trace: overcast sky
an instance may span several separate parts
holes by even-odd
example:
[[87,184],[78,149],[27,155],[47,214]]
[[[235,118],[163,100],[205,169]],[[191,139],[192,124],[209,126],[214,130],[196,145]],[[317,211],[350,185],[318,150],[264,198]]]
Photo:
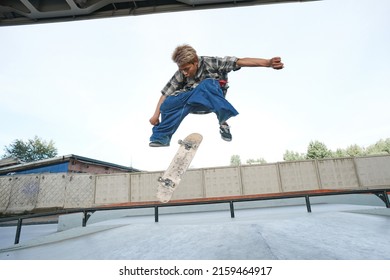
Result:
[[[365,147],[390,136],[389,114],[390,94],[390,0],[328,0],[312,2],[265,5],[248,7],[172,13],[59,23],[17,26],[0,28],[0,51],[2,55],[0,71],[0,155],[5,154],[3,148],[17,139],[28,140],[37,136],[47,141],[53,140],[60,156],[73,154],[150,171],[166,169],[178,147],[177,141],[192,132],[200,132],[205,138],[192,164],[194,168],[230,165],[231,155],[240,155],[241,160],[264,158],[268,163],[282,161],[286,149],[304,154],[310,141],[319,140],[333,150],[355,144]],[[174,48],[181,43],[191,44],[201,55],[269,58],[280,55],[285,63],[285,69],[278,71],[266,68],[244,68],[229,75],[230,87],[227,98],[241,114],[229,120],[234,141],[227,143],[220,138],[215,114],[188,116],[175,134],[169,148],[150,148],[148,145],[152,127],[149,123],[163,87],[177,68],[170,58]]]

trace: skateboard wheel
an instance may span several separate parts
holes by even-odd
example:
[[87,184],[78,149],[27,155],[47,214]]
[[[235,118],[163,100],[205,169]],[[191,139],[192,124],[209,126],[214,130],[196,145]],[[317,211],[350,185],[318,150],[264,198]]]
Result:
[[171,180],[167,178],[165,180],[163,177],[159,177],[158,180],[158,182],[162,183],[163,186],[169,188],[173,188],[175,187],[175,183]]

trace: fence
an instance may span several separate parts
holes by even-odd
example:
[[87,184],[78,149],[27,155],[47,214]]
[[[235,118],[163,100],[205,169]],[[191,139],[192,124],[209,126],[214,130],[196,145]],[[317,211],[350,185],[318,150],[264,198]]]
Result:
[[[284,162],[269,164],[196,169],[191,169],[184,176],[181,184],[171,200],[188,200],[257,195],[266,195],[315,191],[357,191],[375,189],[388,189],[390,185],[390,155],[365,157]],[[9,214],[39,211],[37,210],[86,208],[125,203],[156,203],[155,196],[158,178],[164,172],[142,172],[138,173],[124,173],[108,175],[74,174],[61,173],[56,174],[17,175],[0,177],[0,213]]]

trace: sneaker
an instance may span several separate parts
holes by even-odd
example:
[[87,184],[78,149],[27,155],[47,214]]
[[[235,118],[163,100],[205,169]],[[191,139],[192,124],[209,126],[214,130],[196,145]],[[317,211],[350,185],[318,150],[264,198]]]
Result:
[[169,142],[168,144],[164,144],[161,142],[157,141],[153,141],[149,143],[149,146],[152,147],[167,147],[169,146]]
[[232,136],[230,132],[230,128],[228,124],[226,123],[220,125],[220,130],[221,138],[226,141],[230,141],[232,140]]

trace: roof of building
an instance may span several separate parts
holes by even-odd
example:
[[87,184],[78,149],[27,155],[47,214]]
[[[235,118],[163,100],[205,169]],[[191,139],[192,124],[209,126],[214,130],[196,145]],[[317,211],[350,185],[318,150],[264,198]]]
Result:
[[13,166],[18,164],[22,164],[23,162],[17,158],[10,157],[8,158],[0,159],[0,169],[3,168],[10,166]]
[[29,24],[70,21],[86,19],[106,18],[110,17],[151,14],[158,13],[207,9],[248,6],[278,3],[317,1],[319,0],[218,0],[136,0],[132,1],[114,0],[96,0],[92,1],[84,0],[67,0],[45,1],[36,1],[16,0],[14,1],[0,1],[0,26]]
[[[32,162],[24,163],[19,160],[13,159],[14,160],[6,159],[0,161],[0,175],[3,175],[16,172],[48,166],[64,163],[68,162],[72,160],[77,160],[78,162],[82,162],[97,165],[119,169],[123,170],[125,172],[137,172],[141,171],[132,167],[128,167],[120,165],[80,156],[78,155],[71,154],[47,159],[40,160]],[[11,164],[13,161],[13,165]]]

